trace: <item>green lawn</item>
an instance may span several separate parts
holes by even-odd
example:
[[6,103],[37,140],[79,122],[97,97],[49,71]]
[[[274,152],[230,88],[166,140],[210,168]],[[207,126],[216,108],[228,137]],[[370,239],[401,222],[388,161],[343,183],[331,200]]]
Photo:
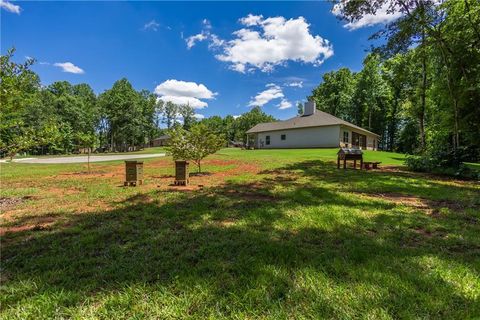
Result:
[[[203,184],[204,188],[175,189],[168,186],[173,181],[172,158],[145,159],[145,186],[123,188],[123,161],[92,164],[93,174],[84,174],[86,165],[32,165],[17,163],[1,164],[1,197],[24,201],[2,209],[2,283],[0,297],[2,319],[70,318],[149,319],[195,318],[276,319],[360,318],[379,319],[417,318],[442,319],[480,318],[480,187],[478,183],[419,174],[393,168],[375,171],[335,169],[336,149],[254,150],[225,149],[206,159],[203,167],[210,175],[192,177],[192,186]],[[366,160],[376,160],[387,166],[402,165],[403,155],[372,151],[365,154]]]

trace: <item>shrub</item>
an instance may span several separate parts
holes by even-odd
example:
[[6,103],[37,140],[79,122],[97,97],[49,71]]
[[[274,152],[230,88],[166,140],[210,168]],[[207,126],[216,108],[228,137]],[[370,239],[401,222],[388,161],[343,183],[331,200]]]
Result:
[[443,158],[439,158],[428,155],[418,156],[408,155],[405,160],[405,164],[410,170],[418,172],[426,172],[452,176],[465,179],[469,179],[480,180],[480,172],[471,168],[460,162],[459,162],[458,158],[452,158],[448,156]]

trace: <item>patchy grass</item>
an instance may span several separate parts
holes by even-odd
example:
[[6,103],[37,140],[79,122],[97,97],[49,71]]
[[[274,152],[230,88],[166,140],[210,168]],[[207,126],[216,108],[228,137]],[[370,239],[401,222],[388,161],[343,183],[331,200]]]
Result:
[[[369,318],[376,319],[411,318],[477,318],[480,314],[480,186],[476,183],[408,172],[390,167],[375,171],[337,170],[335,164],[335,150],[255,150],[225,149],[205,160],[204,168],[211,175],[193,176],[191,188],[171,187],[173,166],[170,158],[145,159],[146,185],[123,188],[123,161],[92,164],[92,174],[85,174],[86,164],[53,165],[1,164],[1,183],[2,213],[2,282],[0,298],[2,319],[49,318],[266,318]],[[388,166],[401,164],[402,155],[368,151],[365,158],[379,161]]]

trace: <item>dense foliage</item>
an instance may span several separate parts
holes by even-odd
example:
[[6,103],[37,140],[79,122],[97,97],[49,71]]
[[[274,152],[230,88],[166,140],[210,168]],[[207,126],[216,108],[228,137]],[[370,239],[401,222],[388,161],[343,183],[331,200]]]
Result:
[[[136,91],[128,80],[124,78],[115,82],[112,87],[97,96],[88,84],[73,85],[66,81],[59,81],[42,87],[39,77],[29,68],[36,60],[30,59],[23,63],[13,62],[14,48],[1,58],[0,96],[2,103],[0,117],[0,154],[12,157],[17,153],[26,152],[33,154],[54,154],[78,152],[89,152],[93,150],[106,151],[132,151],[142,147],[161,134],[168,134],[180,128],[188,131],[195,127],[198,122],[193,108],[188,105],[178,105],[160,100],[152,93],[146,90]],[[246,141],[245,131],[261,122],[274,121],[274,118],[264,113],[258,106],[238,117],[228,116],[224,118],[214,116],[200,121],[206,129],[222,139],[222,145],[227,145],[228,141]]]
[[480,97],[480,2],[473,0],[448,0],[440,2],[431,0],[375,0],[339,1],[335,7],[340,10],[342,19],[353,22],[387,7],[390,13],[399,12],[402,16],[397,20],[388,24],[371,38],[385,38],[385,44],[372,50],[365,60],[361,71],[356,73],[344,68],[324,74],[322,83],[314,89],[310,98],[316,101],[320,109],[382,135],[381,148],[420,155],[449,166],[458,166],[463,161],[478,161],[480,157],[480,109],[478,103]]
[[230,115],[223,118],[217,116],[213,116],[202,120],[201,123],[205,124],[210,130],[217,133],[225,136],[228,142],[239,142],[246,143],[246,131],[248,130],[257,124],[265,122],[271,122],[276,121],[276,119],[262,111],[260,107],[257,106],[252,108],[251,110],[237,117],[234,117]]

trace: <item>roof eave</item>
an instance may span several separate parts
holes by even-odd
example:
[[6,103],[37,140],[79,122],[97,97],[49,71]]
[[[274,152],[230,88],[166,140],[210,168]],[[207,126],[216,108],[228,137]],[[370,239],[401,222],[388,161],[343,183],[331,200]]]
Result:
[[346,124],[340,124],[343,126],[348,127],[355,130],[362,131],[371,135],[373,135],[377,137],[379,137],[381,136],[377,134],[367,130],[360,127],[350,125]]

